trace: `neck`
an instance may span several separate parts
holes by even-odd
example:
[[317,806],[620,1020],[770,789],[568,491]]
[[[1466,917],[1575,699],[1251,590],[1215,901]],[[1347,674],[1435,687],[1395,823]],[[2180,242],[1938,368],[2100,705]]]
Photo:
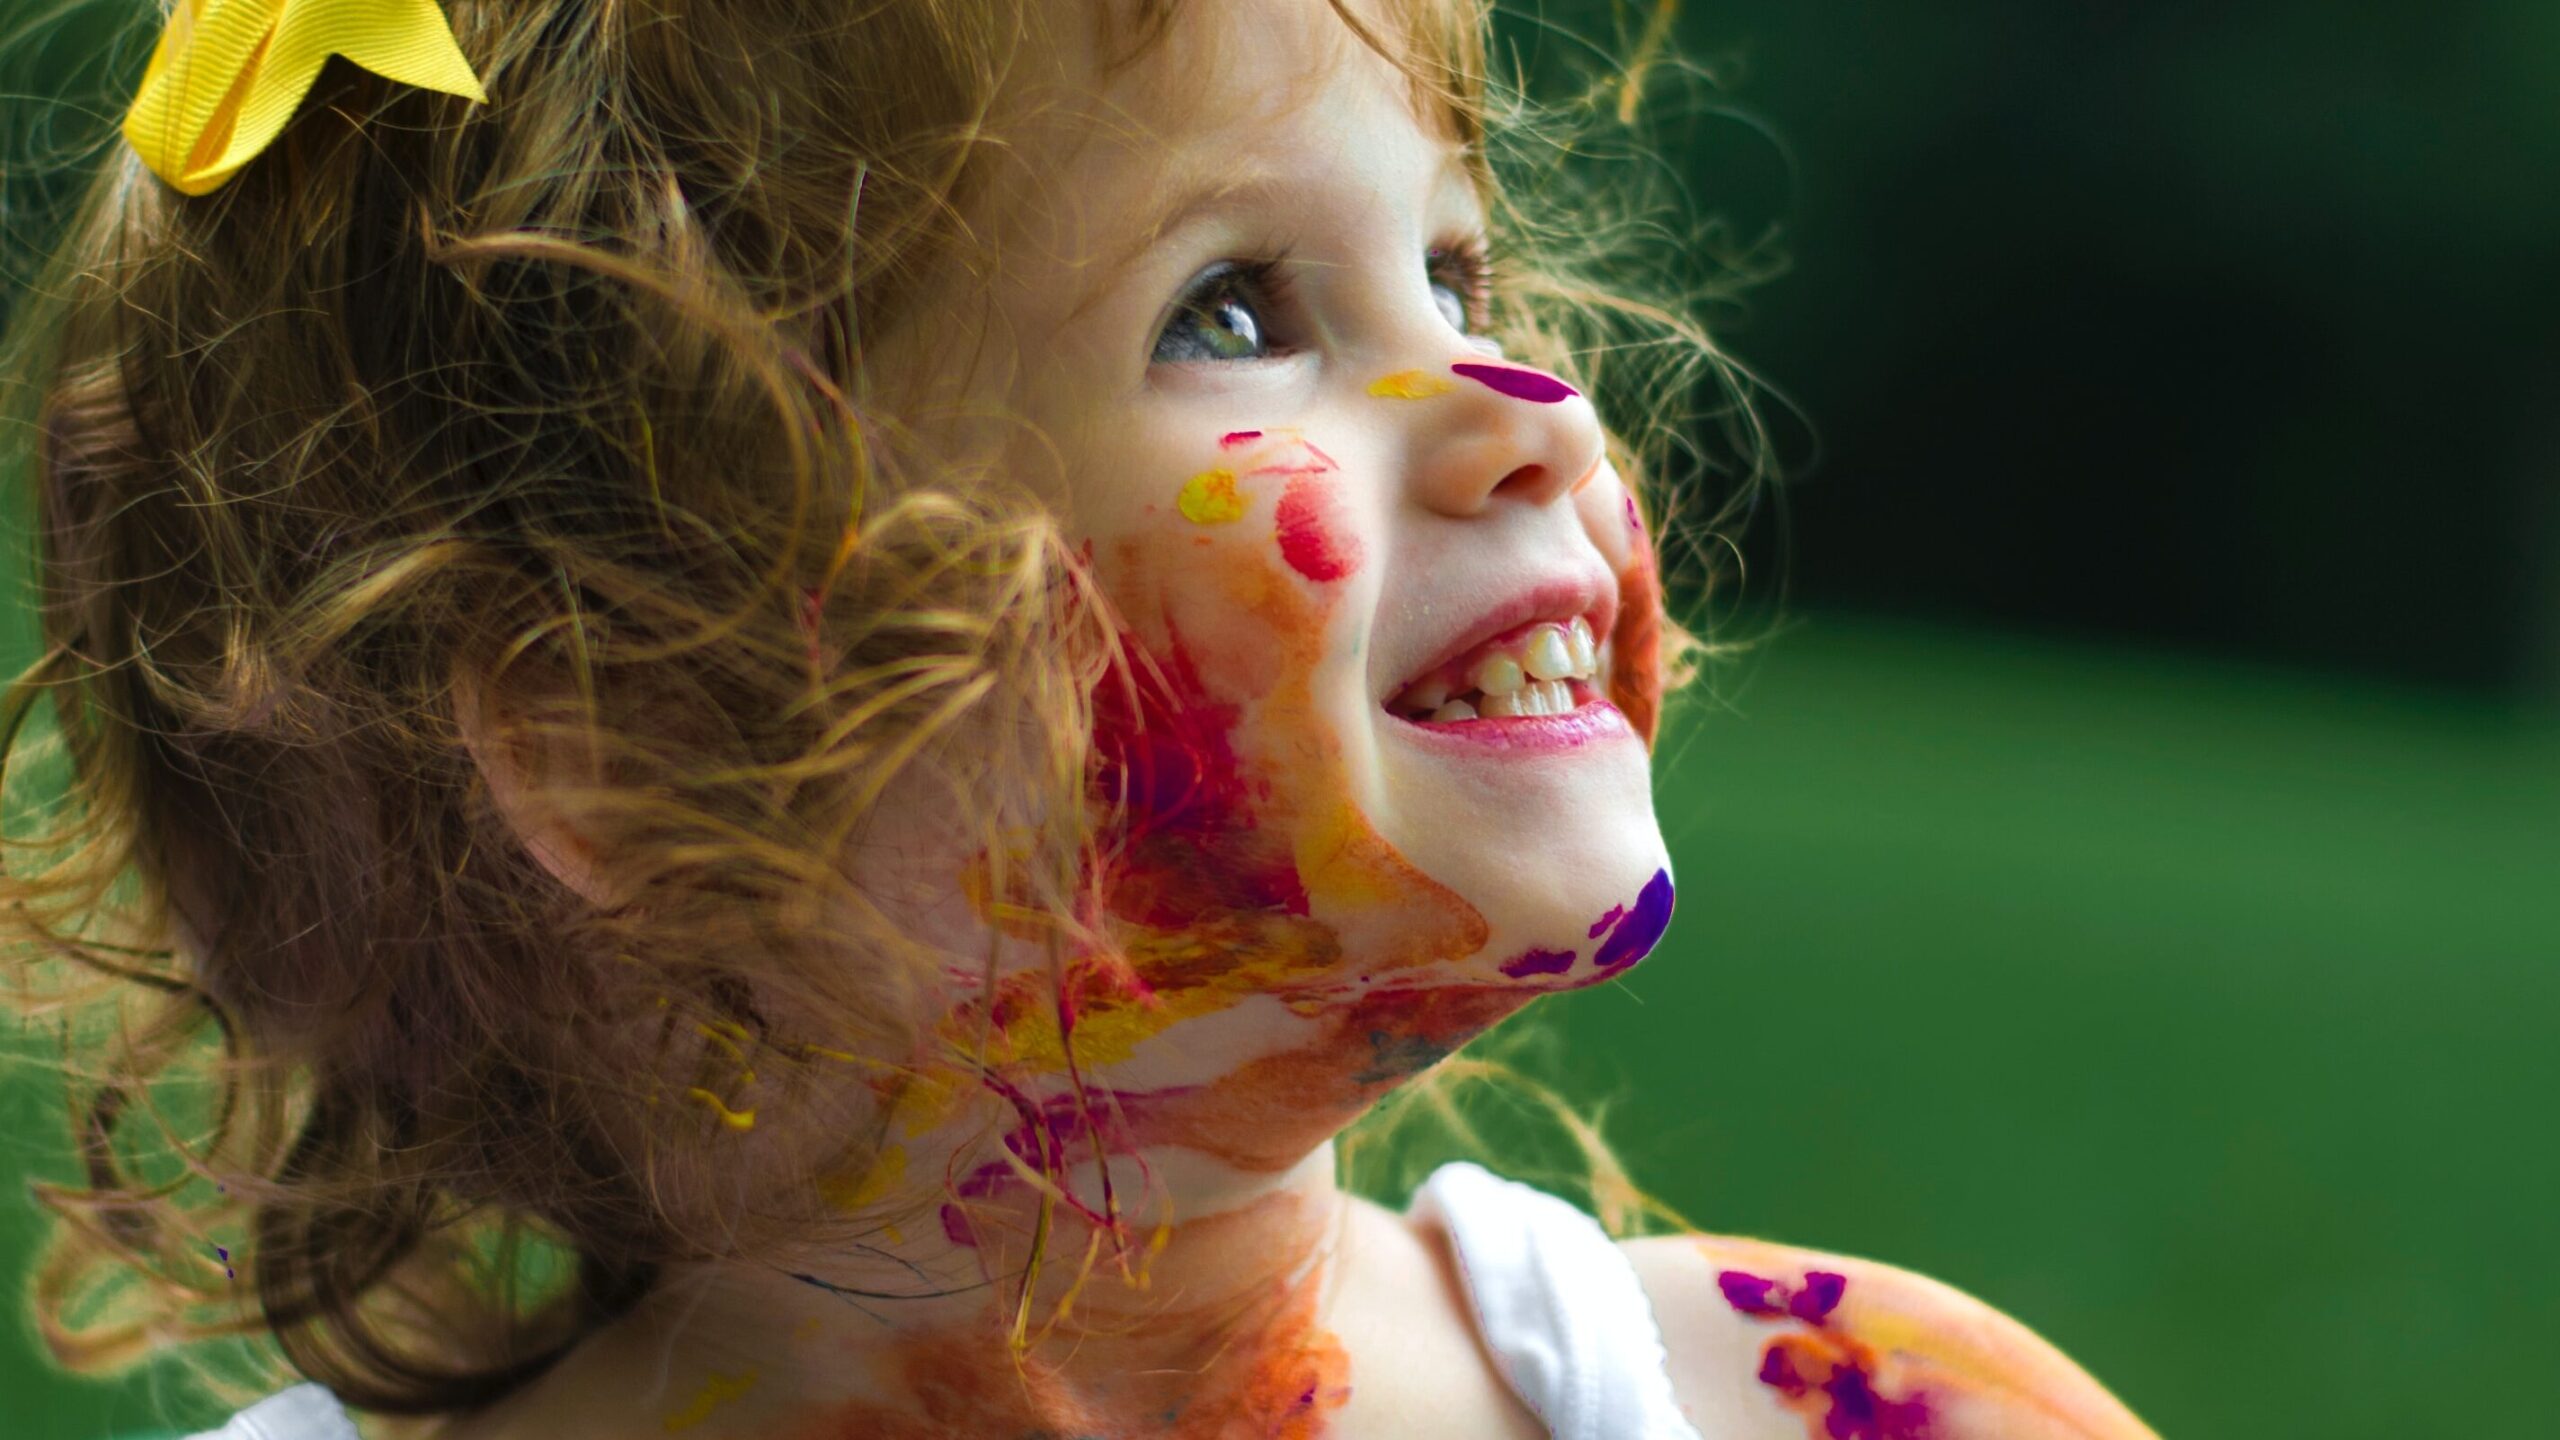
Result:
[[[1321,1323],[1324,1302],[1343,1281],[1338,1242],[1351,1200],[1335,1183],[1333,1136],[1379,1097],[1530,998],[1519,985],[1329,988],[1328,998],[1217,1005],[1170,1027],[1160,1023],[1180,1005],[1158,986],[1141,1045],[1107,1028],[1108,1004],[1048,1006],[1030,1015],[1064,1015],[1091,1067],[1054,1069],[1036,1081],[918,1085],[892,1105],[891,1145],[840,1203],[870,1214],[892,1184],[917,1196],[891,1221],[766,1267],[705,1266],[667,1277],[640,1329],[661,1346],[654,1368],[672,1371],[671,1424],[689,1401],[753,1392],[737,1417],[786,1440],[849,1440],[857,1435],[1166,1434],[1168,1412],[1189,1416],[1175,1433],[1285,1433],[1294,1407],[1333,1407],[1346,1394],[1348,1359]],[[1048,1044],[1019,1016],[1007,1033],[1015,1075]]]
[[764,1395],[756,1431],[807,1440],[915,1434],[1156,1434],[1170,1412],[1219,1420],[1200,1434],[1251,1420],[1250,1433],[1274,1433],[1291,1409],[1329,1408],[1347,1394],[1347,1360],[1319,1319],[1338,1278],[1339,1244],[1348,1198],[1336,1183],[1329,1140],[1279,1171],[1253,1173],[1179,1154],[1115,1157],[1115,1177],[1151,1176],[1135,1201],[1123,1192],[1119,1226],[1088,1218],[1102,1200],[1099,1167],[1088,1162],[1068,1195],[1048,1197],[1026,1184],[971,1207],[965,1232],[950,1234],[939,1215],[773,1268],[702,1266],[668,1278],[643,1318],[670,1362],[669,1426],[707,1402]]

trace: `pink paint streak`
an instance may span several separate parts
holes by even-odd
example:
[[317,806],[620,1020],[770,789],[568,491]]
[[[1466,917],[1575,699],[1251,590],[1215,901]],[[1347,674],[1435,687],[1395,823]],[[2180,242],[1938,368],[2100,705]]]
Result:
[[1220,444],[1222,448],[1231,448],[1261,437],[1265,432],[1258,430],[1242,430],[1240,431],[1228,432],[1221,437]]

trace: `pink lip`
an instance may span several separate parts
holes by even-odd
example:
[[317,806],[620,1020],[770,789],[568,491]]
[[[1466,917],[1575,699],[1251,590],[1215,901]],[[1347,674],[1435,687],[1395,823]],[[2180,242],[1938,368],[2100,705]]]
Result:
[[1634,728],[1621,711],[1607,700],[1594,697],[1565,714],[1490,718],[1440,724],[1418,722],[1390,713],[1388,718],[1415,743],[1456,753],[1559,751],[1615,738],[1635,738]]
[[[1542,581],[1514,594],[1479,617],[1427,661],[1375,699],[1381,707],[1411,684],[1474,649],[1514,629],[1544,620],[1563,624],[1578,616],[1589,621],[1597,638],[1605,641],[1613,632],[1617,599],[1613,584],[1588,576]],[[1570,717],[1513,717],[1521,720]]]

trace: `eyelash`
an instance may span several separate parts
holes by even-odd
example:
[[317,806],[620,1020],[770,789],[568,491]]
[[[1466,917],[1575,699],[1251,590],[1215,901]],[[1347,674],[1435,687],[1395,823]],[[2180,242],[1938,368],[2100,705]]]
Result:
[[[1478,337],[1492,328],[1492,291],[1498,278],[1491,252],[1477,238],[1467,238],[1422,252],[1431,269],[1431,279],[1437,279],[1455,292],[1467,310],[1467,334]],[[1449,266],[1449,274],[1441,274],[1441,266]]]

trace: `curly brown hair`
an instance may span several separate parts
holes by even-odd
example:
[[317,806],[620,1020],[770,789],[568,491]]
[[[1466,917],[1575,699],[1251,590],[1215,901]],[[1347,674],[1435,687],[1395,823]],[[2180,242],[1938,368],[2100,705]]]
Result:
[[[911,440],[931,397],[892,395],[864,347],[981,296],[994,259],[962,219],[974,194],[1007,183],[1002,90],[1012,57],[1073,8],[1016,0],[840,7],[792,0],[449,0],[488,105],[404,89],[335,61],[274,149],[209,197],[179,197],[119,146],[101,145],[93,183],[18,321],[8,378],[24,412],[44,649],[5,696],[7,938],[25,1006],[59,1016],[87,1183],[44,1191],[61,1224],[35,1285],[40,1324],[64,1364],[111,1370],[174,1340],[268,1332],[291,1365],[366,1410],[441,1413],[501,1396],[648,1291],[662,1265],[746,1252],[812,1226],[808,1177],[863,1172],[875,1135],[814,1055],[906,1055],[920,1039],[920,975],[946,958],[884,920],[847,864],[895,781],[928,774],[970,824],[1003,830],[990,889],[1069,927],[1096,822],[1086,793],[1091,696],[1119,662],[1080,569],[1039,500],[1005,475],[953,472]],[[1612,458],[1633,484],[1695,448],[1681,400],[1704,378],[1730,399],[1749,378],[1711,342],[1668,266],[1632,283],[1651,212],[1577,191],[1548,134],[1630,122],[1672,6],[1660,5],[1605,89],[1538,111],[1488,70],[1489,0],[1330,1],[1469,145],[1503,256],[1494,330],[1509,352],[1602,396]],[[474,734],[576,756],[584,783],[547,786],[609,890],[565,884],[493,802]],[[682,1104],[706,1065],[742,1063],[766,1096],[837,1097],[823,1124],[737,1130],[721,1104]],[[1095,4],[1115,69],[1148,52],[1179,0]],[[1768,453],[1747,402],[1716,409],[1743,459],[1738,514]]]

